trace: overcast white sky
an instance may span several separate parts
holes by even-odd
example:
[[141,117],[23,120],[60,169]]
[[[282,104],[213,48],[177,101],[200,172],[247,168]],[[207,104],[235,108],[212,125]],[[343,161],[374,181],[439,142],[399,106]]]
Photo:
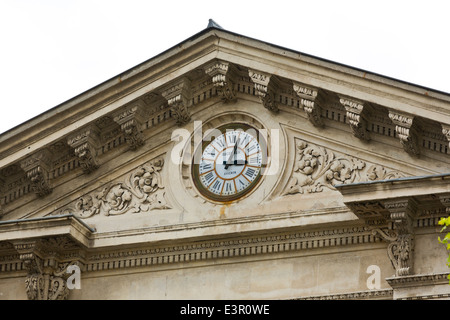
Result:
[[212,18],[226,30],[309,54],[441,91],[450,92],[450,46],[449,42],[450,22],[450,3],[446,0],[410,1],[402,0],[353,1],[345,0],[274,0],[270,1],[230,0],[223,1],[177,0],[146,1],[137,0],[0,0],[0,79],[1,97],[0,134],[119,74],[181,42],[207,27],[208,19]]

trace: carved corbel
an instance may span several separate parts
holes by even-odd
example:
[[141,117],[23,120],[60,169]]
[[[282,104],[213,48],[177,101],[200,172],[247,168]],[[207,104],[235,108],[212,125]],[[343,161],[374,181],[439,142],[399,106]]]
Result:
[[299,83],[293,82],[293,89],[296,93],[301,99],[300,101],[303,108],[307,115],[309,120],[314,126],[323,128],[324,124],[321,118],[321,107],[319,102],[317,98],[318,96],[318,90],[311,88]]
[[205,67],[205,73],[211,77],[212,82],[218,93],[218,94],[224,102],[232,102],[236,101],[236,93],[234,89],[234,80],[236,71],[234,70],[234,66],[228,62],[219,60],[210,64]]
[[191,100],[191,84],[188,78],[183,77],[179,80],[173,83],[167,88],[162,91],[161,95],[166,99],[171,111],[172,116],[174,117],[178,126],[182,126],[190,121],[190,111],[189,111]]
[[384,207],[390,214],[390,219],[393,225],[393,229],[396,233],[397,236],[386,239],[390,242],[388,246],[388,256],[396,272],[395,276],[405,276],[413,274],[413,262],[414,238],[413,221],[417,213],[417,203],[411,198],[406,199],[399,199],[382,201]]
[[390,110],[389,113],[389,117],[396,126],[396,132],[405,151],[414,156],[418,156],[420,153],[419,136],[417,126],[414,120],[414,116],[399,112]]
[[445,208],[445,210],[446,214],[450,214],[450,195],[448,194],[444,194],[446,195],[441,195],[440,194],[439,199],[441,203]]
[[249,69],[249,76],[254,85],[256,92],[260,99],[264,107],[273,112],[278,112],[279,110],[276,100],[276,96],[279,86],[279,81],[275,76],[259,71]]
[[370,136],[369,132],[367,129],[368,106],[365,103],[352,98],[349,98],[344,96],[340,96],[340,102],[344,107],[346,111],[346,115],[354,136],[364,141],[370,141]]
[[47,149],[43,149],[26,158],[25,160],[21,161],[21,167],[25,172],[27,177],[30,181],[32,190],[40,197],[46,196],[52,192],[52,188],[49,181],[49,172],[51,160],[51,154]]
[[445,137],[446,137],[449,142],[449,149],[450,147],[450,125],[446,124],[441,124],[442,128],[442,132]]
[[125,139],[129,146],[130,150],[135,150],[144,145],[144,139],[142,131],[142,127],[146,120],[145,105],[141,100],[139,100],[129,104],[117,112],[113,114],[113,118],[115,122],[119,124],[124,135]]
[[25,281],[25,288],[29,300],[64,300],[68,298],[69,293],[69,289],[67,285],[67,279],[70,275],[66,272],[68,266],[75,264],[79,265],[79,262],[61,262],[59,258],[59,252],[67,242],[63,239],[55,238],[50,239],[38,239],[18,241],[14,243],[14,248],[19,254],[19,258],[23,263],[27,271],[27,275]]
[[89,173],[94,171],[99,167],[99,163],[97,159],[97,149],[99,146],[99,132],[98,128],[94,125],[90,125],[78,131],[67,138],[68,145],[74,149],[74,152],[78,159],[85,173]]

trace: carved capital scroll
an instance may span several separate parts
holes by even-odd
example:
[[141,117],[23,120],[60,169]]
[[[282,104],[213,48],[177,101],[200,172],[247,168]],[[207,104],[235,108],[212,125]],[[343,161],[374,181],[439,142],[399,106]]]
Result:
[[234,89],[234,81],[235,73],[234,66],[228,62],[219,60],[217,60],[210,64],[205,67],[205,73],[211,76],[212,82],[218,93],[218,94],[224,102],[234,102],[236,99],[236,93]]
[[49,181],[49,172],[51,160],[51,154],[47,149],[43,149],[33,154],[25,159],[21,161],[21,167],[25,172],[27,177],[30,181],[32,190],[40,197],[46,196],[52,192],[52,188]]
[[405,151],[414,156],[418,156],[420,153],[419,137],[418,133],[417,126],[414,121],[414,116],[399,112],[390,110],[389,113],[389,117],[396,126],[396,132]]
[[136,150],[144,144],[144,138],[142,132],[142,127],[145,121],[145,104],[140,100],[138,100],[129,104],[124,108],[114,114],[114,121],[119,124],[124,135],[125,139],[129,146],[130,150]]
[[249,76],[254,85],[256,93],[259,97],[264,107],[273,112],[278,112],[279,110],[276,100],[276,96],[279,86],[279,81],[275,76],[259,71],[249,69]]
[[77,156],[80,163],[85,173],[89,173],[94,171],[99,167],[99,163],[97,159],[97,149],[99,145],[99,131],[95,125],[90,125],[78,131],[67,138],[67,142],[74,150],[75,155]]
[[314,126],[323,128],[324,124],[321,118],[321,107],[318,100],[318,90],[304,85],[296,82],[293,82],[293,89],[296,93],[301,99],[300,102],[303,108],[307,115],[309,120]]
[[370,135],[367,129],[367,122],[368,106],[364,102],[351,98],[340,96],[340,102],[346,110],[346,115],[354,136],[362,140],[366,141],[370,141]]
[[189,122],[191,117],[189,107],[190,109],[191,93],[191,81],[187,78],[184,77],[179,80],[173,83],[167,88],[162,91],[161,95],[166,99],[171,111],[172,116],[174,117],[178,126],[181,126]]

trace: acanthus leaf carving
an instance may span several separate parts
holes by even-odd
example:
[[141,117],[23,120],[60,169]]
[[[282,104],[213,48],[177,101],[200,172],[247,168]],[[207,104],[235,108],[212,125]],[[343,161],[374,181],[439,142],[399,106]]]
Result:
[[417,203],[411,198],[404,199],[399,199],[382,201],[384,206],[390,213],[390,218],[393,223],[394,229],[397,233],[397,238],[392,240],[389,244],[388,249],[388,255],[394,268],[396,271],[396,276],[402,276],[411,275],[413,272],[413,262],[414,240],[413,220],[417,213]]
[[80,256],[71,261],[61,261],[59,258],[62,251],[66,248],[72,249],[76,248],[79,249],[72,241],[65,238],[41,238],[43,239],[23,240],[14,243],[14,247],[19,254],[19,258],[24,264],[27,271],[27,275],[25,279],[25,289],[29,300],[64,300],[68,298],[69,292],[67,281],[69,275],[66,271],[70,265],[79,265]]
[[[168,209],[172,207],[167,203],[165,196],[165,191],[160,172],[165,162],[161,159],[146,163],[137,169],[123,182],[116,183],[107,185],[100,190],[81,197],[77,200],[73,206],[75,215],[81,218],[88,218],[98,214],[102,214],[106,216],[124,214],[128,212],[132,213],[147,212],[156,209]],[[65,211],[70,210],[68,207]]]
[[379,165],[369,164],[364,161],[357,158],[346,155],[340,155],[327,149],[299,139],[295,139],[295,149],[296,153],[292,176],[283,194],[310,193],[322,192],[324,188],[335,190],[335,185],[346,184],[365,181],[401,177],[407,176],[404,174],[394,170],[390,170]]

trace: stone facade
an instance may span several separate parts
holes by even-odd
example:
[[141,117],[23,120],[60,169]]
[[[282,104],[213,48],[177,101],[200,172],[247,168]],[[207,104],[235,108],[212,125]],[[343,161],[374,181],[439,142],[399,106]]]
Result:
[[[407,299],[447,299],[450,294],[445,246],[438,242],[441,228],[437,221],[450,213],[450,95],[376,75],[235,34],[212,24],[204,30],[177,46],[0,136],[0,299]],[[232,124],[245,124],[264,134],[266,163],[262,175],[247,193],[232,201],[213,200],[200,192],[194,177],[194,155],[213,129]]]

